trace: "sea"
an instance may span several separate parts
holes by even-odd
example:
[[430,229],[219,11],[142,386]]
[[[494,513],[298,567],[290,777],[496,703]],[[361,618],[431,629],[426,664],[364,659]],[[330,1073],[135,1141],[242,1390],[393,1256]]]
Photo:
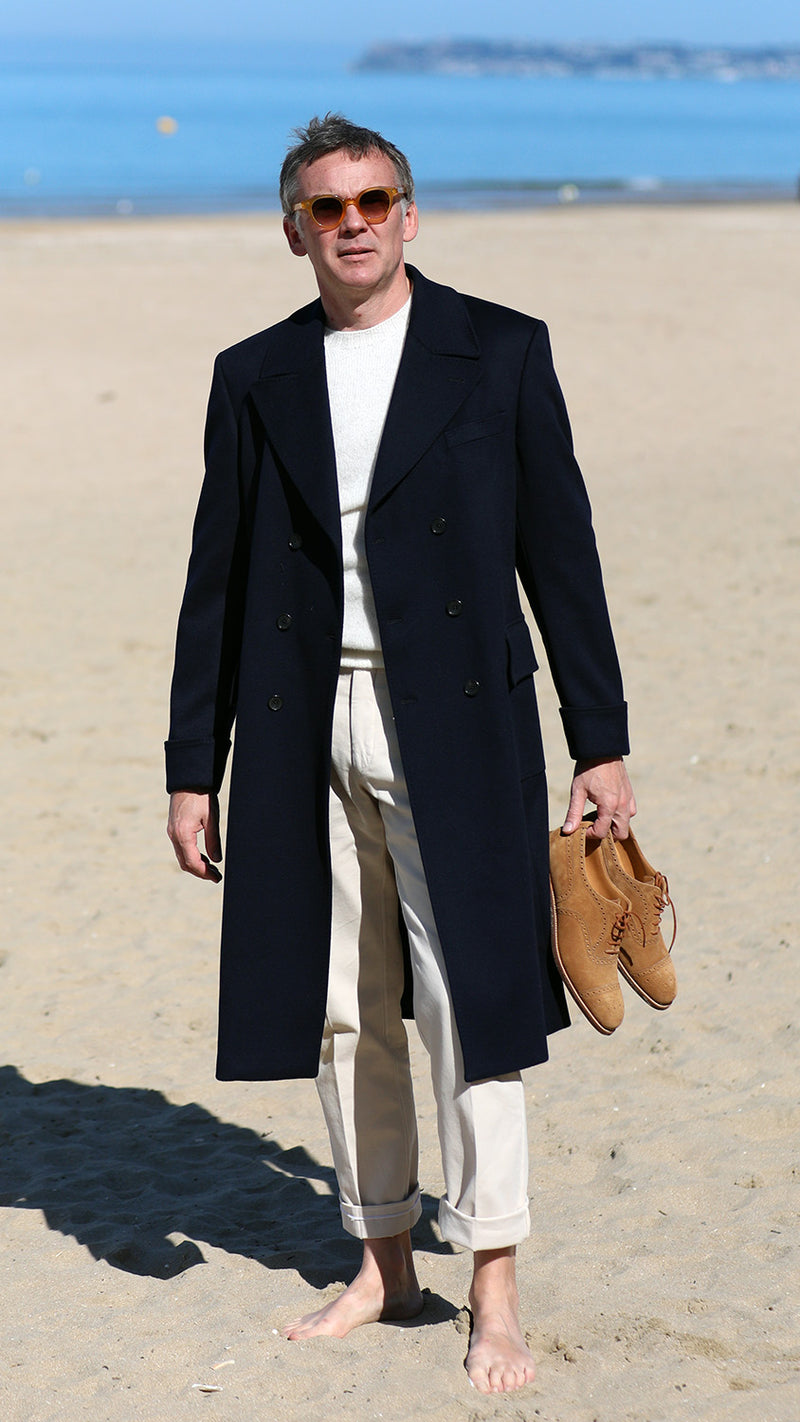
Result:
[[274,44],[229,41],[0,40],[0,218],[276,210],[278,170],[295,126],[331,109],[386,133],[411,159],[421,205],[429,209],[528,205],[540,203],[750,199],[797,200],[800,169],[800,83],[789,81],[567,77],[501,77],[354,71],[357,49],[316,43]]

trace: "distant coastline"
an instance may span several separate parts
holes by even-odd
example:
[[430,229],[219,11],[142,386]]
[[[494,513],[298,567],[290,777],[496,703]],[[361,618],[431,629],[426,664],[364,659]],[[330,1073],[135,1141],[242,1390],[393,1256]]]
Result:
[[[691,182],[650,179],[587,179],[568,176],[561,180],[534,180],[502,181],[478,178],[460,182],[418,182],[417,195],[421,209],[427,212],[469,210],[517,210],[561,206],[671,205],[784,203],[798,201],[798,184],[752,180]],[[83,197],[56,195],[10,199],[0,194],[0,222],[47,219],[117,218],[123,220],[142,217],[199,216],[246,214],[280,215],[278,192],[266,188],[183,193],[136,192],[121,201],[108,196]]]
[[495,41],[475,39],[444,39],[427,42],[384,42],[371,46],[351,66],[355,72],[430,73],[459,75],[526,77],[668,78],[673,79],[700,78],[731,82],[745,80],[800,81],[800,46],[766,46],[739,48],[718,45],[692,46],[674,43],[645,43],[622,46],[591,43],[552,44],[523,41]]

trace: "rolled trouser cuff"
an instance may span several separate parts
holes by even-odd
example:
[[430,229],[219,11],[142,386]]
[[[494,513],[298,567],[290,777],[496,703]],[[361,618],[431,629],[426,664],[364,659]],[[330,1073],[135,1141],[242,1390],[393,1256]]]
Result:
[[441,1199],[439,1206],[438,1222],[443,1238],[449,1243],[473,1250],[498,1249],[513,1246],[522,1242],[530,1234],[530,1214],[528,1204],[511,1214],[487,1218],[475,1218],[465,1215],[450,1204],[446,1199]]
[[360,1239],[392,1237],[408,1230],[419,1220],[422,1212],[419,1187],[417,1187],[406,1199],[400,1202],[375,1205],[355,1205],[340,1197],[340,1207],[343,1226],[348,1233]]

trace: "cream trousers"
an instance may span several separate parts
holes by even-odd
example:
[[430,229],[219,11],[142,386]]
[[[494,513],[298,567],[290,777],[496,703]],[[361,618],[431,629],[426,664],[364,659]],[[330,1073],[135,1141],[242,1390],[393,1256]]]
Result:
[[449,993],[447,976],[415,833],[384,672],[344,669],[339,676],[333,728],[330,819],[333,884],[332,948],[326,1019],[317,1085],[330,1137],[344,1227],[359,1239],[393,1236],[411,1227],[420,1216],[417,1131],[406,1033],[400,1009],[404,972],[397,911],[398,894],[410,944],[416,1024],[430,1057],[445,1185],[438,1218],[444,1239],[473,1250],[518,1244],[529,1233],[527,1132],[523,1085],[518,1073],[469,1085],[464,1081],[462,1056]]

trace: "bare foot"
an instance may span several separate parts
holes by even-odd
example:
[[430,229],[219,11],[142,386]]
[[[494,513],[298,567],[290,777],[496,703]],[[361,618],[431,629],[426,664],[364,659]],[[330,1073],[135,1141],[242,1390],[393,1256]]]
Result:
[[385,1239],[365,1240],[362,1264],[357,1276],[341,1295],[324,1307],[284,1326],[280,1331],[288,1339],[295,1341],[321,1335],[343,1338],[354,1328],[366,1323],[414,1318],[423,1310],[423,1299],[414,1271],[410,1239],[408,1233]]
[[515,1249],[476,1251],[473,1281],[469,1297],[473,1323],[465,1367],[471,1382],[482,1393],[508,1392],[521,1388],[535,1379],[535,1365],[520,1328],[515,1271]]

